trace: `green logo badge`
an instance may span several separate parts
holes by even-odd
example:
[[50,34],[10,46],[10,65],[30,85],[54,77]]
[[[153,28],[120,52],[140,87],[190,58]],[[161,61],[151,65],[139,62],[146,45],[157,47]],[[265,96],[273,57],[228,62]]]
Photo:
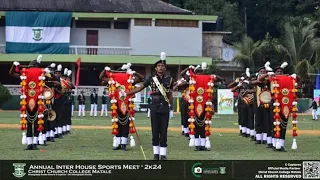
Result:
[[226,174],[226,167],[220,167],[219,170],[220,170],[219,173],[222,174]]
[[192,173],[195,177],[200,178],[202,173],[202,166],[201,168],[202,164],[203,163],[195,163],[192,167]]
[[32,28],[33,34],[33,38],[35,41],[39,41],[43,39],[42,36],[43,29],[37,28],[33,29]]
[[27,165],[24,163],[13,163],[15,173],[14,171],[13,175],[18,178],[23,178],[21,177],[25,176],[26,173],[24,171],[24,167]]

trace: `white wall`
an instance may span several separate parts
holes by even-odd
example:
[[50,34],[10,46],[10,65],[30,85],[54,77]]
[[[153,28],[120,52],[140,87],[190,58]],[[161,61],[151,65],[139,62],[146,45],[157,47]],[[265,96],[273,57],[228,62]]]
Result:
[[0,27],[0,44],[6,44],[5,33],[5,27]]
[[167,56],[202,56],[202,26],[199,22],[199,28],[172,27],[145,26],[135,26],[131,22],[131,38],[130,36],[132,50],[131,55],[156,55],[160,56],[160,52],[165,51],[167,54]]
[[101,46],[126,46],[126,47],[130,46],[130,40],[129,29],[103,29],[79,28],[71,28],[70,41],[70,45],[80,45],[85,46],[86,44],[86,31],[89,30],[98,30],[98,37],[99,37],[98,41],[98,45]]

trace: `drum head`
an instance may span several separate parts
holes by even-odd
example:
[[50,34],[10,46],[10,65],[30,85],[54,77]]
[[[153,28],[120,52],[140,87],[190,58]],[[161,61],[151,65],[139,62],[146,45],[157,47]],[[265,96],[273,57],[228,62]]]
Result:
[[265,91],[261,93],[260,96],[260,101],[263,103],[269,103],[272,99],[271,93],[269,91]]
[[47,100],[49,100],[53,98],[53,93],[51,89],[46,89],[43,93],[44,98]]

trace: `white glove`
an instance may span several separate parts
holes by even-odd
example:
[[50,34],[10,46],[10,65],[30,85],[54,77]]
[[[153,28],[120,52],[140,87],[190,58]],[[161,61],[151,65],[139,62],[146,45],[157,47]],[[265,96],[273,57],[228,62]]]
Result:
[[246,78],[242,77],[239,79],[243,80]]
[[169,117],[169,119],[173,118],[173,110],[170,110]]
[[20,64],[20,63],[16,61],[12,63],[16,66],[19,66]]
[[248,80],[244,80],[243,82],[249,84],[249,81]]
[[190,64],[189,69],[195,69],[195,68],[192,64],[191,66]]
[[51,68],[55,68],[56,64],[54,63],[53,62],[50,66]]
[[48,75],[50,72],[49,68],[45,68],[44,70]]
[[276,73],[272,72],[268,72],[267,74],[270,76],[274,75]]
[[242,82],[238,83],[237,87],[238,85],[238,87],[242,86],[242,83],[240,83]]
[[110,71],[112,69],[110,67],[106,66],[105,69],[106,71]]
[[291,76],[295,79],[296,79],[296,74],[292,74]]

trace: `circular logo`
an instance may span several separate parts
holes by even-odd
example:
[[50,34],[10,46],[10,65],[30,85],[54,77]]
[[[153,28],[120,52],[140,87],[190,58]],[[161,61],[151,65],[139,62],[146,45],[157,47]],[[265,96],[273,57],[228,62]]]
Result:
[[204,93],[204,88],[200,87],[197,89],[197,93],[201,95]]
[[289,98],[285,97],[282,98],[282,103],[284,104],[288,104],[289,102]]
[[29,96],[32,97],[36,95],[36,91],[32,89],[28,91]]
[[203,96],[200,96],[200,95],[196,97],[196,101],[200,103],[203,102]]
[[285,89],[282,89],[282,94],[284,95],[288,95],[289,94],[289,90],[287,88],[283,88]]
[[30,81],[28,84],[29,88],[34,89],[36,87],[36,83],[34,81]]

